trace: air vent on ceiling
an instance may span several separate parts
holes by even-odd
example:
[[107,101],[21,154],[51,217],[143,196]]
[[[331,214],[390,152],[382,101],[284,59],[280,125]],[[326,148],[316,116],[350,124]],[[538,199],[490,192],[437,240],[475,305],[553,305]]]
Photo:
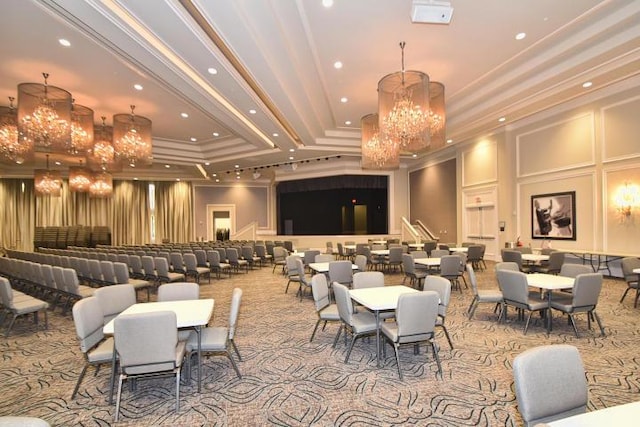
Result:
[[413,24],[414,23],[449,24],[451,20],[453,12],[453,8],[449,1],[425,0],[413,0],[411,16]]

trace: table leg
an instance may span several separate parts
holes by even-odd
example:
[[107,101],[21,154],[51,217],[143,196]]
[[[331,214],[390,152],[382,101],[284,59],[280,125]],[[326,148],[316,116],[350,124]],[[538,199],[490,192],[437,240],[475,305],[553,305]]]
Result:
[[552,291],[548,290],[547,294],[548,294],[547,298],[548,300],[547,321],[547,333],[549,336],[549,334],[552,329],[552,320],[551,301],[551,297]]
[[376,323],[376,351],[377,367],[380,367],[380,320],[379,315],[380,311],[376,309],[375,313]]
[[201,338],[201,326],[196,326],[195,329],[196,332],[198,337],[198,349],[197,353],[198,365],[198,379],[197,377],[198,385],[198,393],[202,392],[201,391]]

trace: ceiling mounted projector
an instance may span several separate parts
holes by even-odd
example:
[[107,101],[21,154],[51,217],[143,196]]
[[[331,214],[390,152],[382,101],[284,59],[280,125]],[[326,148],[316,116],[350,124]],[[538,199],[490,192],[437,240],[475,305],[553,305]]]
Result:
[[428,0],[413,0],[412,6],[411,17],[413,23],[447,24],[449,24],[451,20],[453,12],[450,2],[446,1]]

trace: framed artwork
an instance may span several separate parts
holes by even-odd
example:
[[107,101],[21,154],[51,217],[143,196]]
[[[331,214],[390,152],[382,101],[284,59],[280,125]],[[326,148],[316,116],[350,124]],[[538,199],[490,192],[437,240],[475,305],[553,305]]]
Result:
[[535,195],[531,195],[531,215],[532,239],[576,240],[575,190],[571,192],[566,192]]

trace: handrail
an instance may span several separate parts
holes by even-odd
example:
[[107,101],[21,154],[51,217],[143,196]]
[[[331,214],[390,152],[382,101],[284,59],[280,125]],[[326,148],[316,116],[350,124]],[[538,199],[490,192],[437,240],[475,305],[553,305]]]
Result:
[[420,220],[416,220],[416,224],[417,224],[419,230],[423,231],[428,239],[432,240],[439,241],[439,237],[435,236],[435,234]]
[[407,241],[412,240],[416,243],[420,243],[421,239],[420,235],[409,221],[403,216],[402,219],[402,234],[401,232],[402,241]]

